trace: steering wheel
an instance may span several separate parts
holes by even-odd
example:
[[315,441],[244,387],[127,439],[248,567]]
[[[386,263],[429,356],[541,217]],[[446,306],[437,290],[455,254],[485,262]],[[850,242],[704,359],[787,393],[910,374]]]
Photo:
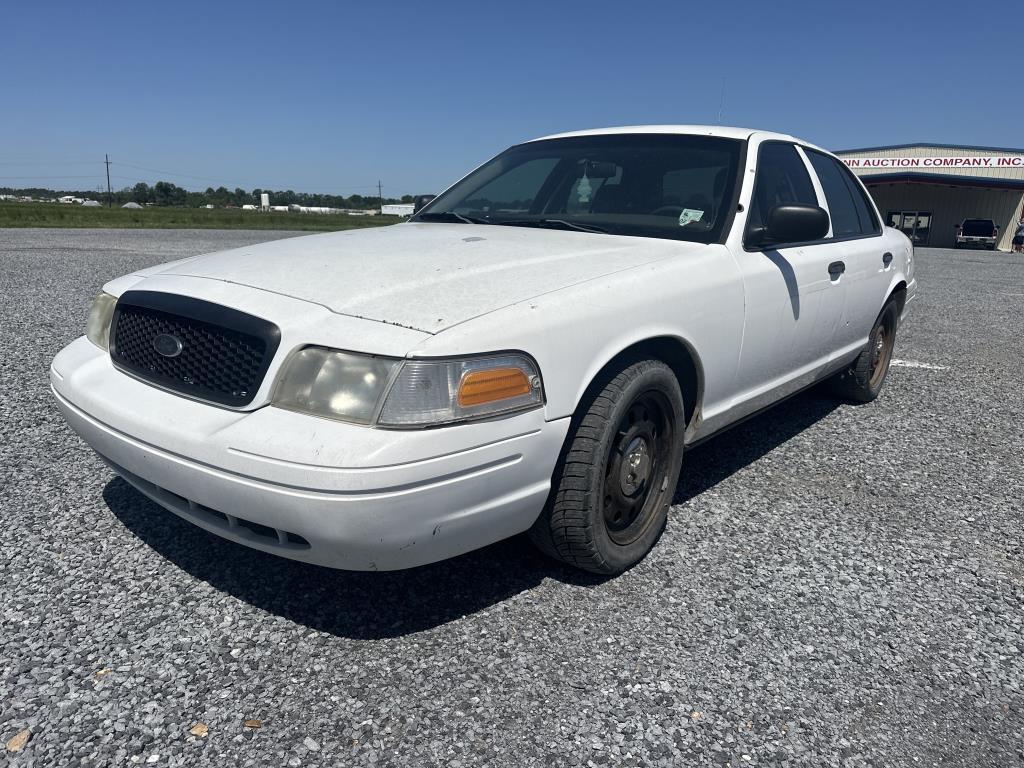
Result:
[[670,215],[677,216],[681,214],[684,209],[683,206],[671,205],[663,205],[651,211],[649,215]]

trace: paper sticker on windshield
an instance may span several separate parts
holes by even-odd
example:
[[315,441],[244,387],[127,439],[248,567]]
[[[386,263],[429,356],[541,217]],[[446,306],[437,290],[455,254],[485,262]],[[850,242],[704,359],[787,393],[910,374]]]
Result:
[[686,226],[687,224],[701,220],[704,214],[703,210],[684,208],[679,216],[679,226]]

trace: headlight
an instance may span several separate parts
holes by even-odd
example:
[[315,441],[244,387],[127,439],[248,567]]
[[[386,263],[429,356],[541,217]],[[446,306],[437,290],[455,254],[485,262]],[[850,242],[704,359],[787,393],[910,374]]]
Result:
[[86,333],[87,338],[95,345],[104,350],[108,349],[109,334],[113,312],[118,298],[101,291],[93,300],[88,317]]
[[543,392],[538,368],[527,355],[515,353],[450,360],[398,360],[365,356],[316,347],[308,347],[299,351],[286,365],[275,392],[274,404],[285,408],[346,421],[392,427],[424,427],[486,417],[529,409],[543,404]]
[[416,427],[473,419],[532,408],[543,403],[544,398],[537,366],[525,355],[510,354],[491,357],[474,357],[461,360],[407,360],[392,387],[380,415],[379,424],[392,427]]
[[378,403],[386,390],[391,374],[401,363],[397,360],[357,355],[320,347],[306,347],[293,356],[286,365],[275,392],[274,403],[282,407],[336,419],[366,424],[371,422]]

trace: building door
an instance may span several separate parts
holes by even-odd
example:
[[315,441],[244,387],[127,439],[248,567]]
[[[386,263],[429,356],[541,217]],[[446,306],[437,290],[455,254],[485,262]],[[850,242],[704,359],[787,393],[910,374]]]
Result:
[[901,230],[912,241],[915,246],[927,245],[931,227],[932,213],[921,211],[889,211],[887,218],[888,225]]

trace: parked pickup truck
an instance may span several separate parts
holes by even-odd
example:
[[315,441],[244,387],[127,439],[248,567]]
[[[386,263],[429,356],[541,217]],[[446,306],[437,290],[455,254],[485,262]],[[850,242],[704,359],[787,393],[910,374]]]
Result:
[[527,531],[544,553],[589,571],[613,575],[635,564],[654,546],[665,526],[686,448],[812,384],[827,380],[841,397],[870,402],[883,388],[897,331],[915,291],[913,248],[903,233],[884,227],[863,185],[833,155],[790,136],[724,127],[647,126],[567,133],[519,144],[497,155],[396,226],[309,236],[224,251],[134,272],[108,282],[92,304],[86,334],[57,354],[50,373],[54,397],[70,424],[120,476],[159,505],[229,540],[294,559],[345,569],[397,569],[436,561]]
[[965,219],[961,224],[957,226],[955,248],[965,248],[995,250],[999,232],[998,227],[992,219]]

